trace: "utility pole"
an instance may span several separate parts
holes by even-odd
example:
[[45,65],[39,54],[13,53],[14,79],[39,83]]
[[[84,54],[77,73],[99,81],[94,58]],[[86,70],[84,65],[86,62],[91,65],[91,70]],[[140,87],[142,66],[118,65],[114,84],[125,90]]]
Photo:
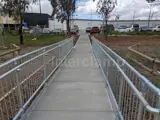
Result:
[[40,14],[42,13],[41,4],[41,0],[39,0],[39,4]]
[[150,9],[148,21],[148,28],[150,25],[151,13],[151,6],[150,4]]
[[150,25],[151,13],[151,6],[152,8],[151,4],[151,0],[149,2],[150,12],[149,13],[148,24],[148,28]]
[[92,26],[92,8],[91,10],[91,28]]
[[136,11],[134,11],[133,18],[133,23],[131,24],[134,24],[135,20]]

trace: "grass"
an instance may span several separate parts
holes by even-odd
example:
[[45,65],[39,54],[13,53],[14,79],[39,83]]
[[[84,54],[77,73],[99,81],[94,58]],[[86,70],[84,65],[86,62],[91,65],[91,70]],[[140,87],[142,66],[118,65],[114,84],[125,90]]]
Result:
[[[38,38],[36,39],[38,40],[32,40],[33,38],[33,36],[28,35],[24,35],[24,45],[27,46],[43,46],[53,44],[62,40],[63,40],[69,36],[63,35],[55,35],[45,34],[43,35]],[[13,43],[17,45],[20,45],[19,35],[14,35],[7,33],[5,33],[4,40],[5,45],[10,45],[8,44]]]
[[112,31],[112,33],[110,34],[115,35],[160,35],[160,32],[144,31],[142,32],[139,31],[135,32],[122,32],[116,31]]

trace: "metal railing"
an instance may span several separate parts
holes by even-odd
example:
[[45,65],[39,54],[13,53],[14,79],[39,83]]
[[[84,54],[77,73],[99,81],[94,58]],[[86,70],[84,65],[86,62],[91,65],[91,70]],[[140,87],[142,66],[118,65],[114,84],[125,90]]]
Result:
[[118,118],[123,120],[160,120],[160,90],[157,88],[148,80],[138,72],[123,59],[114,52],[109,48],[94,38],[92,38],[92,43],[93,51],[99,63],[101,69],[106,79],[106,86],[107,84],[110,90],[111,99],[114,110],[117,114]]
[[[12,69],[17,66],[28,60],[29,60],[34,57],[42,53],[44,52],[42,51],[47,51],[51,49],[56,46],[57,46],[62,43],[66,41],[67,40],[68,40],[67,38],[66,40],[59,42],[56,43],[48,46],[44,47],[41,48],[31,52],[18,57],[14,58],[11,60],[2,64],[0,64],[0,75],[1,75]],[[69,39],[73,39],[74,38],[69,38]],[[16,61],[16,65],[15,63]]]
[[[28,55],[24,55],[26,57],[21,57],[17,59],[13,59],[13,60],[7,63],[12,64],[15,66],[11,68],[13,69],[7,70],[4,74],[0,75],[0,120],[12,120],[10,119],[16,120],[21,116],[30,105],[35,98],[38,94],[45,84],[56,70],[66,58],[72,50],[73,46],[73,39],[68,39],[68,40],[55,44],[45,48],[43,48],[35,52],[29,53]],[[21,59],[24,60],[22,63],[19,63],[19,59],[21,61]],[[30,56],[26,58],[29,55],[32,55]]]

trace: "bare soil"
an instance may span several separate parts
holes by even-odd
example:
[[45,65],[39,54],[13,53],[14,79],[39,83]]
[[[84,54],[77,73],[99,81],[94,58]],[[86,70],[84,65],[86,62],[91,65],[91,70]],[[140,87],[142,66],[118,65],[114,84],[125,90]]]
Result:
[[[30,52],[40,48],[44,46],[39,47],[41,46],[39,46],[35,47],[37,46],[21,46],[20,55],[22,55]],[[1,58],[0,63],[2,63],[13,58],[13,54],[12,53],[10,54],[6,55],[2,57]],[[11,50],[12,49],[7,49],[3,50],[0,50],[0,54],[1,53]],[[15,57],[16,57],[16,56],[15,55]]]
[[[160,36],[117,36],[119,37],[113,36],[108,36],[107,38],[101,35],[94,35],[96,38],[109,47],[122,57],[127,60],[126,56],[128,52],[128,47],[134,45],[138,43],[140,43],[139,51],[153,58],[159,59],[160,61]],[[160,77],[153,74],[147,71],[136,64],[130,61],[128,62],[134,67],[142,74],[148,78],[150,80],[157,86],[159,86],[160,84]]]

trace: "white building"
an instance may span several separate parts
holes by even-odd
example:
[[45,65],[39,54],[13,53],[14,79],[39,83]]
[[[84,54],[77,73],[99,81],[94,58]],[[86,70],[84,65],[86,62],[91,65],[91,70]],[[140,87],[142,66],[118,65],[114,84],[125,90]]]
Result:
[[[86,27],[96,26],[98,27],[102,25],[103,23],[103,21],[101,20],[88,20],[80,19],[76,19],[71,22],[73,26],[74,25],[78,25],[79,27],[79,29],[86,29]],[[133,22],[133,20],[120,20],[116,21],[109,21],[108,24],[112,24],[116,27],[118,27],[124,25],[129,26],[133,24],[134,23],[135,24],[139,24],[141,26],[148,26],[148,20],[136,20]],[[57,27],[64,29],[66,29],[66,25],[65,21],[62,25],[62,23],[57,21],[56,19],[54,22],[53,21],[51,26],[55,26],[55,28],[59,28]],[[150,27],[153,27],[160,24],[160,20],[154,20],[150,21]]]

